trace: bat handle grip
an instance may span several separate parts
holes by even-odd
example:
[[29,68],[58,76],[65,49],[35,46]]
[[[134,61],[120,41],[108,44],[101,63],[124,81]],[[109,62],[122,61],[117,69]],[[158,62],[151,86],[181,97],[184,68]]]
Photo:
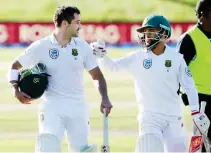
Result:
[[203,113],[205,112],[205,108],[207,103],[205,102],[207,101],[201,101],[201,105],[200,112]]

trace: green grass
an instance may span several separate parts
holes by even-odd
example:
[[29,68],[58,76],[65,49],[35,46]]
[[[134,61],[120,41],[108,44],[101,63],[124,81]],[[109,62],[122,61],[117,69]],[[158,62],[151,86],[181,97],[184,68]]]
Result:
[[[0,133],[7,132],[11,132],[15,131],[20,132],[36,132],[38,127],[37,120],[37,115],[36,111],[29,111],[25,110],[23,111],[17,110],[15,111],[1,111],[0,114],[0,122],[1,124],[0,129]],[[138,129],[138,125],[136,117],[138,113],[138,111],[136,105],[132,106],[134,107],[124,107],[122,108],[114,107],[111,114],[110,113],[109,122],[110,122],[109,127],[113,130],[131,130],[135,131]],[[102,129],[102,125],[101,122],[102,118],[102,114],[100,113],[99,109],[95,108],[94,110],[92,107],[91,111],[90,122],[91,129]],[[186,109],[185,120],[187,124],[187,129],[191,131],[190,120],[190,115],[188,115],[188,109]],[[121,120],[124,119],[124,121]]]
[[[36,110],[32,111],[33,110],[17,110],[15,111],[1,111],[0,114],[0,122],[1,124],[0,129],[0,133],[7,132],[11,132],[15,131],[20,132],[36,132],[38,127],[37,116]],[[110,124],[109,127],[114,130],[128,130],[126,129],[133,130],[137,130],[138,126],[136,118],[136,116],[138,112],[136,106],[132,107],[127,107],[119,108],[117,107],[113,109],[109,119]],[[91,129],[102,129],[102,123],[101,125],[102,115],[97,107],[93,109],[91,109],[91,113],[90,124]],[[132,109],[134,111],[128,111],[128,108]],[[122,122],[121,118],[124,118],[124,122]],[[95,104],[98,105],[100,104]]]
[[[16,138],[1,140],[0,143],[0,152],[33,152],[34,150],[35,137],[30,137],[28,138]],[[110,136],[110,147],[112,152],[130,152],[134,151],[136,141],[136,137],[132,136],[126,136],[122,135],[122,136],[115,137],[117,136]],[[102,136],[96,136],[90,139],[90,143],[94,143],[98,144],[98,151],[102,143]],[[63,143],[62,147],[62,151],[65,152],[67,152],[67,142],[66,139]]]
[[[138,132],[138,123],[136,118],[138,111],[135,101],[135,98],[132,79],[131,79],[129,74],[125,73],[112,73],[107,70],[102,69],[108,84],[108,90],[110,98],[113,103],[114,107],[110,115],[109,120],[109,128],[110,132],[118,131],[125,132],[125,135],[114,135],[110,134],[110,139],[111,151],[118,152],[130,152],[134,151],[135,143],[137,135],[128,133],[126,132]],[[1,110],[0,113],[0,152],[32,152],[34,149],[35,136],[15,136],[6,138],[2,138],[1,134],[17,133],[31,133],[35,135],[38,130],[37,111],[35,106],[35,109],[25,110]],[[6,81],[5,77],[8,65],[23,49],[18,48],[6,49],[1,48],[0,57],[0,94],[1,92],[0,100],[0,104],[18,104],[18,102],[13,96],[12,98],[11,90]],[[85,87],[86,99],[91,109],[90,124],[91,130],[96,131],[102,131],[102,115],[99,110],[100,100],[99,92],[95,89],[89,74],[85,71]],[[109,56],[113,58],[118,58],[126,55],[133,50],[113,49],[109,49]],[[185,115],[185,124],[187,131],[191,131],[191,120],[188,107],[186,107],[184,111]],[[90,143],[96,143],[100,146],[102,143],[102,133],[98,133],[90,136]],[[64,140],[63,147],[63,151],[67,152],[67,144]],[[128,103],[132,103],[135,105],[129,106],[124,106]],[[34,102],[35,103],[39,103],[39,100]],[[92,107],[94,103],[96,107]]]
[[60,5],[62,4],[73,5],[77,6],[81,11],[83,21],[96,21],[100,22],[105,21],[111,22],[112,21],[135,21],[140,22],[148,15],[154,13],[162,14],[172,21],[195,21],[196,19],[194,10],[197,0],[146,0],[148,1],[142,0],[134,0],[130,1],[126,0],[69,0],[37,0],[33,1],[27,0],[6,0],[0,7],[0,21],[52,21],[54,11],[57,6],[57,1],[60,1]]

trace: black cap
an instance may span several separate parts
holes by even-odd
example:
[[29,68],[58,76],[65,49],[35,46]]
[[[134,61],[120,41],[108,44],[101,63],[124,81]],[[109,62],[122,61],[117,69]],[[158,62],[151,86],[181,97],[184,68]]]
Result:
[[200,16],[202,11],[204,12],[211,11],[211,0],[199,0],[196,6],[196,10],[197,16]]

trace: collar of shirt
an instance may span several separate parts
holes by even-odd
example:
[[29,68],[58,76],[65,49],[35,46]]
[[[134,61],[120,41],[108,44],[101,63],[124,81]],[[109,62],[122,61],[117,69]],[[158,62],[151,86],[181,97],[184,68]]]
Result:
[[[52,44],[55,44],[60,45],[60,44],[56,39],[53,33],[50,35],[50,40]],[[76,42],[74,38],[75,37],[72,37],[70,42],[68,43],[69,45],[76,44]]]
[[159,55],[154,54],[151,50],[143,49],[144,52],[150,55],[156,56],[160,56],[164,55],[169,48],[170,47],[166,44],[165,43],[165,48],[163,53]]

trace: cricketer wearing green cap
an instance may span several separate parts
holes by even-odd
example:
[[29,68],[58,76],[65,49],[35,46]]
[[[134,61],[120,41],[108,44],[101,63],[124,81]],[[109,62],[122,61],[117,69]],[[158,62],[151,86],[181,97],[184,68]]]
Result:
[[93,50],[94,55],[98,58],[101,65],[113,72],[125,71],[130,73],[133,79],[139,112],[139,114],[137,118],[140,126],[140,130],[137,139],[135,152],[164,152],[164,147],[166,152],[188,152],[188,137],[184,127],[183,126],[183,111],[181,108],[182,102],[180,97],[177,93],[180,83],[184,90],[188,95],[188,99],[190,100],[190,108],[192,112],[192,118],[197,127],[203,134],[207,132],[210,123],[205,114],[199,112],[198,94],[192,77],[182,55],[175,50],[177,49],[169,47],[166,43],[167,39],[171,37],[171,27],[169,21],[164,16],[155,14],[147,16],[143,22],[142,26],[138,29],[140,41],[143,46],[138,50],[126,56],[116,60],[112,60],[109,56],[106,55],[106,47],[102,40],[90,44]]

